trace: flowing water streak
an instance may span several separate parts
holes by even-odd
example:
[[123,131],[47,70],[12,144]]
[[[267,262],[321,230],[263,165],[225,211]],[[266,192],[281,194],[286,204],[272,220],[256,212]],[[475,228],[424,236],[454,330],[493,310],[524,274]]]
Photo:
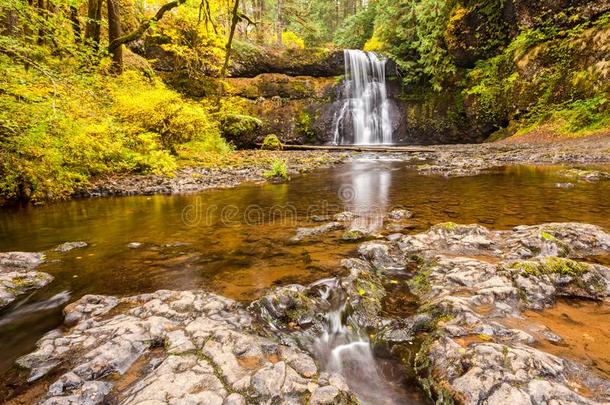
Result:
[[347,83],[347,94],[343,105],[335,118],[334,133],[334,144],[346,143],[346,136],[345,132],[351,130],[353,134],[353,143],[357,145],[383,145],[392,144],[392,127],[390,118],[385,77],[385,71],[386,59],[374,53],[357,50],[344,50],[345,62],[345,71]]
[[[327,328],[314,344],[314,349],[317,357],[325,371],[337,373],[342,375],[362,404],[391,405],[406,402],[383,376],[378,369],[378,364],[375,358],[367,335],[347,326],[344,320],[346,316],[346,302],[344,301],[326,314]],[[328,299],[328,293],[321,298]],[[334,287],[328,286],[328,292]],[[328,281],[324,280],[321,284]]]

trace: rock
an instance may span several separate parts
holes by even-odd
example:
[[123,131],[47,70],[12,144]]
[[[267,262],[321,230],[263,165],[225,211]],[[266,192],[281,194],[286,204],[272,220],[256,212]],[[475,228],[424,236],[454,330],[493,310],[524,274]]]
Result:
[[359,217],[355,213],[348,211],[344,211],[340,213],[339,213],[334,216],[334,220],[340,222],[344,222],[351,221],[356,218]]
[[301,285],[290,285],[277,288],[251,304],[249,308],[268,325],[277,330],[288,329],[292,329],[297,326],[305,326],[311,324],[316,319],[316,309],[319,304],[316,300],[316,291],[312,291]]
[[[40,402],[47,403],[79,403],[98,404],[110,402],[110,395],[123,404],[150,403],[246,404],[245,395],[258,401],[304,403],[310,394],[308,387],[315,385],[317,389],[328,387],[337,392],[337,403],[353,403],[353,395],[345,390],[337,388],[333,382],[320,379],[317,367],[309,355],[298,349],[252,333],[252,318],[238,303],[210,293],[198,291],[158,291],[154,293],[122,298],[88,295],[65,308],[66,318],[72,317],[63,328],[48,333],[38,342],[36,351],[20,358],[18,364],[31,370],[29,381],[45,377],[60,364],[62,373],[53,380]],[[128,378],[129,384],[120,383],[124,378]]]
[[[377,333],[378,342],[402,345],[419,332],[435,328],[436,333],[417,357],[421,359],[429,358],[431,363],[423,377],[425,385],[446,396],[448,392],[465,403],[503,403],[510,400],[519,403],[594,403],[576,391],[569,381],[582,381],[584,387],[594,393],[594,399],[603,402],[609,400],[610,382],[600,379],[581,365],[552,355],[532,346],[537,340],[524,329],[507,327],[504,320],[521,316],[521,309],[542,309],[553,304],[558,296],[604,300],[610,298],[610,269],[602,265],[585,263],[568,258],[584,256],[593,252],[609,252],[608,235],[603,229],[592,225],[572,223],[559,223],[518,227],[508,231],[492,231],[477,225],[461,225],[448,223],[434,226],[424,233],[390,238],[387,242],[368,242],[361,245],[359,252],[369,265],[385,272],[410,267],[409,261],[415,254],[418,272],[409,282],[410,290],[419,296],[429,318],[417,321],[415,316],[387,321]],[[559,343],[562,338],[547,330],[539,336]],[[550,253],[568,257],[548,256]],[[531,385],[529,381],[542,381]]]
[[19,252],[7,252],[5,253],[0,253],[0,309],[12,302],[20,295],[32,290],[42,288],[53,280],[52,276],[46,273],[33,270],[38,266],[45,261],[45,255],[41,253]]
[[128,244],[127,247],[131,249],[137,249],[141,247],[142,247],[143,244],[139,242],[132,242]]
[[58,252],[65,253],[75,249],[83,248],[88,246],[89,245],[85,242],[80,241],[76,242],[68,242],[58,245],[54,250]]
[[[608,162],[610,157],[603,151],[610,146],[610,142],[604,141],[599,145],[583,141],[571,144],[563,143],[534,145],[493,143],[472,145],[448,145],[440,147],[430,147],[430,152],[421,154],[427,161],[415,167],[420,174],[451,177],[473,176],[490,170],[512,165],[521,164],[574,164],[581,163],[595,164],[601,162]],[[594,181],[600,181],[608,178],[609,172],[590,170],[569,169],[558,171],[557,174],[571,180]],[[565,186],[572,183],[556,183]]]
[[348,230],[342,235],[342,239],[345,241],[354,241],[362,239],[366,237],[367,237],[367,233],[364,231],[360,229],[354,228]]
[[387,215],[387,217],[391,220],[399,220],[408,219],[412,218],[414,214],[410,211],[405,209],[397,209],[390,211]]
[[332,222],[314,227],[301,228],[297,228],[296,233],[290,240],[294,242],[300,241],[304,239],[318,236],[334,231],[343,229],[344,225],[338,222]]
[[339,396],[340,392],[336,387],[332,386],[327,386],[325,387],[320,387],[315,390],[312,395],[309,403],[312,405],[321,405],[326,404],[328,405],[336,403],[335,398]]
[[[344,153],[313,151],[273,151],[247,150],[237,152],[243,160],[252,162],[245,167],[241,165],[217,168],[201,167],[184,167],[177,169],[173,176],[146,174],[138,174],[116,177],[106,177],[95,180],[85,189],[78,190],[74,196],[85,197],[139,195],[191,193],[212,188],[225,188],[234,187],[244,182],[261,181],[269,181],[264,175],[269,169],[268,162],[270,152],[276,158],[286,160],[290,163],[290,171],[301,172],[309,171],[318,167],[331,165],[344,160],[348,155]],[[183,217],[185,224],[189,226],[196,226],[203,221],[196,205],[186,207]]]
[[361,244],[358,250],[359,255],[368,260],[374,267],[387,272],[391,272],[403,270],[405,267],[405,255],[398,249],[397,249],[395,244],[379,241],[372,241]]
[[556,183],[556,185],[555,185],[557,188],[568,189],[574,188],[576,186],[572,183]]

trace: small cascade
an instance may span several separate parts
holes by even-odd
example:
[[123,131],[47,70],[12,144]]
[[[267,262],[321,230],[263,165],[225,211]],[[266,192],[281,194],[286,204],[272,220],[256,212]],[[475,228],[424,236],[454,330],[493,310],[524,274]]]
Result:
[[342,106],[334,118],[334,144],[377,145],[385,145],[392,144],[392,125],[390,117],[385,77],[386,59],[374,53],[357,50],[344,50],[345,57],[346,93]]
[[[327,327],[324,333],[315,340],[313,347],[316,357],[320,362],[324,371],[337,373],[342,375],[362,404],[388,405],[409,403],[401,393],[401,389],[388,380],[380,371],[378,361],[375,357],[367,335],[357,330],[353,325],[348,327],[346,318],[348,318],[346,301],[344,297],[333,304],[333,309],[326,313]],[[324,300],[331,294],[327,294]]]

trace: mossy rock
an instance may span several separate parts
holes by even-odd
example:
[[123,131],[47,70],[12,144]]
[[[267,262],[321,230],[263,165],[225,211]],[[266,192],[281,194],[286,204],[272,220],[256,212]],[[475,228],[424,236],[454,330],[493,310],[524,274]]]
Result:
[[580,277],[590,271],[589,265],[565,258],[555,257],[549,257],[539,261],[524,261],[516,262],[511,265],[511,268],[521,271],[525,276],[536,276],[554,274],[566,276],[570,276],[576,278]]
[[261,148],[263,150],[275,150],[275,151],[283,149],[283,145],[280,140],[277,136],[273,134],[268,134],[264,139]]
[[247,148],[254,147],[261,128],[263,124],[261,120],[252,116],[237,114],[228,114],[221,118],[221,130],[224,137],[229,141],[239,148]]

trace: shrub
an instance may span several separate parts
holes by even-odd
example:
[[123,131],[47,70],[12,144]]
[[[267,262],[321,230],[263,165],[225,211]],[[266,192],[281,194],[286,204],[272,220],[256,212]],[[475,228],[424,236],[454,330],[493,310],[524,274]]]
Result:
[[282,41],[285,46],[289,48],[296,49],[303,49],[305,48],[305,44],[303,39],[301,39],[298,35],[291,31],[286,31],[282,33]]
[[261,149],[264,150],[282,150],[283,146],[281,142],[277,136],[273,134],[270,134],[265,137],[262,144]]
[[182,99],[178,93],[168,89],[162,84],[154,81],[151,83],[146,81],[134,72],[127,72],[111,85],[111,91],[114,101],[113,111],[121,118],[134,134],[145,132],[151,132],[157,134],[160,142],[163,147],[176,155],[176,145],[192,141],[203,141],[211,150],[221,150],[225,148],[217,124],[212,121],[205,110],[200,106]]
[[7,56],[0,55],[0,65],[4,73],[0,78],[0,195],[6,198],[39,201],[69,197],[76,189],[87,185],[91,177],[122,172],[134,172],[172,174],[177,164],[171,153],[180,150],[183,142],[187,142],[191,150],[219,152],[231,150],[220,135],[218,124],[212,121],[204,108],[187,101],[155,80],[147,80],[141,73],[127,72],[119,77],[105,76],[94,71],[88,72],[76,71],[72,60],[66,58],[62,63],[54,64],[52,59],[44,59],[37,68],[27,70]]
[[286,161],[279,159],[275,159],[272,164],[272,169],[263,175],[268,178],[276,178],[287,179],[289,178],[288,174]]

